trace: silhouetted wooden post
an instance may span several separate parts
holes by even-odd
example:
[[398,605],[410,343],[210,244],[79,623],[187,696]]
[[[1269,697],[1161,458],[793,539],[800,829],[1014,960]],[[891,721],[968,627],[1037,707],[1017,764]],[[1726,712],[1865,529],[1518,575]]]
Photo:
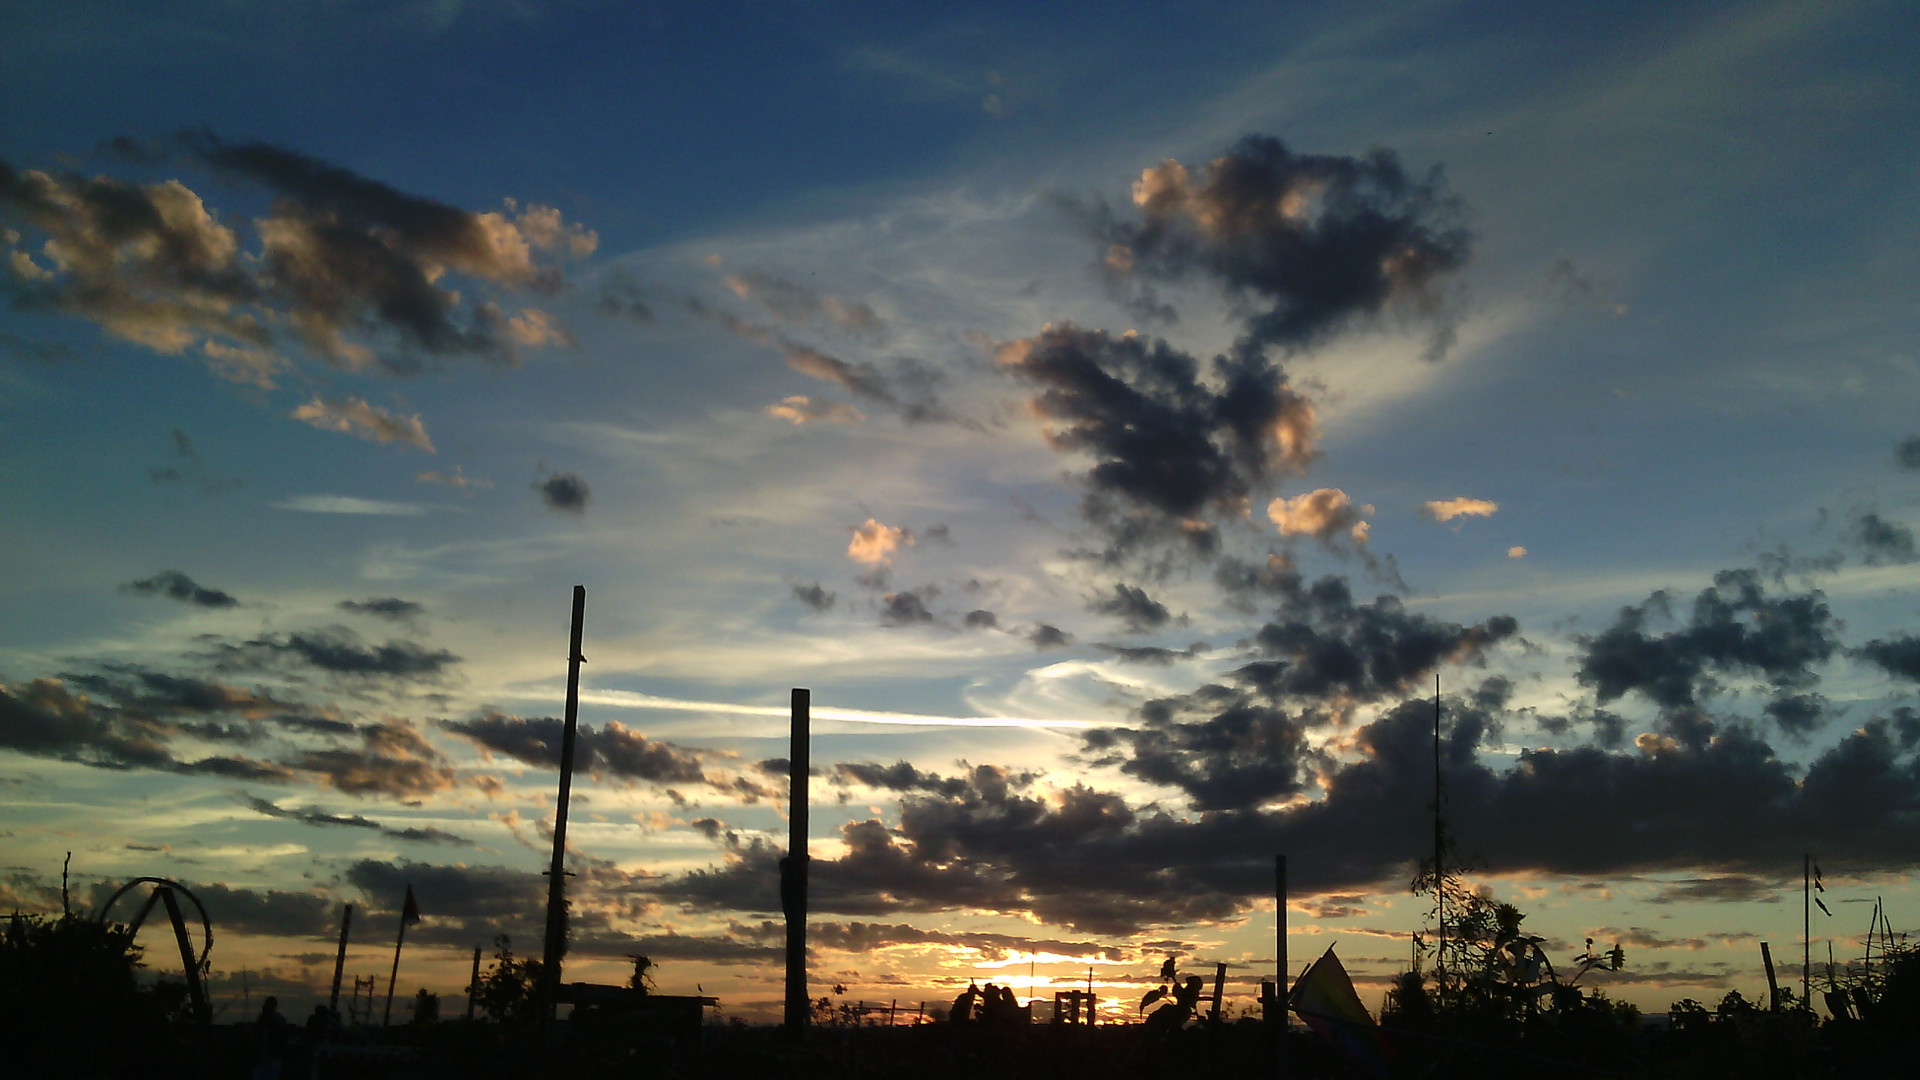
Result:
[[481,946],[476,946],[473,952],[471,974],[468,989],[466,1008],[466,1019],[471,1022],[474,1018],[477,993],[479,986],[479,974],[482,951]]
[[1770,1011],[1777,1011],[1779,1006],[1780,993],[1776,978],[1775,970],[1771,956],[1769,944],[1763,941],[1761,945],[1762,956],[1770,991],[1769,1006]]
[[1224,962],[1217,962],[1209,1015],[1209,1024],[1218,1026],[1222,1019],[1221,1012],[1224,982],[1227,966]]
[[334,1016],[338,1016],[338,1001],[353,909],[353,905],[349,903],[344,906],[336,958],[336,964],[332,980],[328,1009]]
[[1277,1075],[1281,1080],[1287,1080],[1290,1070],[1288,1028],[1289,959],[1287,910],[1288,888],[1287,855],[1276,855],[1276,963],[1275,1006],[1276,1015],[1273,1019],[1276,1037]]
[[568,680],[552,853],[550,866],[539,1016],[542,1021],[552,1020],[556,1009],[566,931],[564,868],[566,830],[576,741],[579,670],[584,658],[581,654],[585,596],[584,586],[576,585],[573,590]]
[[784,1031],[788,1038],[800,1039],[806,1030],[810,1009],[807,984],[806,955],[808,804],[808,778],[810,770],[810,690],[796,687],[791,691],[790,765],[790,834],[788,854],[781,862],[781,902],[786,921]]

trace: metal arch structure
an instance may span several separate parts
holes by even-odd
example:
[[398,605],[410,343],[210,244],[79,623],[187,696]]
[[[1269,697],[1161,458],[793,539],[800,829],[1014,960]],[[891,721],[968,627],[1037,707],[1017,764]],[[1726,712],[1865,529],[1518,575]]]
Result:
[[[212,941],[211,921],[202,902],[186,887],[169,879],[143,876],[129,881],[113,893],[100,908],[95,919],[103,924],[116,902],[127,893],[144,884],[153,885],[152,891],[128,925],[129,933],[135,936],[157,903],[164,906],[173,929],[182,962],[191,1002],[196,1018],[203,1027],[211,1024],[211,1013],[205,991],[204,982]],[[203,937],[201,950],[196,958],[193,950],[190,935],[175,893],[185,896],[195,907],[200,919]]]

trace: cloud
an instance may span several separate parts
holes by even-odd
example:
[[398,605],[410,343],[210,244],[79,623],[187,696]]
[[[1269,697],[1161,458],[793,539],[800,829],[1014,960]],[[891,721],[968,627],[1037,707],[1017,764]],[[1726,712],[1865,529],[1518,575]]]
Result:
[[[1069,325],[1050,326],[1034,337],[1001,344],[996,355],[1001,369],[1039,389],[1029,402],[1054,450],[1090,455],[1095,464],[1082,478],[1095,500],[1118,500],[1126,512],[1186,524],[1189,540],[1208,547],[1214,539],[1206,514],[1242,512],[1255,482],[1276,471],[1298,471],[1313,459],[1317,428],[1312,404],[1291,390],[1281,370],[1249,355],[1215,357],[1207,380],[1202,379],[1198,362],[1163,342],[1129,334],[1118,337]],[[1089,520],[1111,513],[1090,505]]]
[[792,595],[803,604],[815,611],[825,611],[830,609],[835,601],[835,594],[827,590],[818,582],[803,585],[797,584],[791,586]]
[[360,601],[350,600],[341,601],[337,606],[342,610],[395,621],[408,621],[422,614],[425,609],[421,604],[395,597],[379,597]]
[[1837,647],[1835,622],[1819,589],[1774,599],[1767,596],[1757,571],[1743,569],[1718,571],[1713,586],[1697,595],[1686,626],[1657,636],[1644,631],[1650,618],[1668,613],[1669,599],[1665,591],[1654,592],[1643,605],[1623,608],[1613,626],[1597,635],[1582,638],[1578,681],[1595,689],[1602,704],[1636,690],[1663,707],[1685,707],[1721,689],[1714,675],[1740,673],[1761,676],[1777,689],[1801,689],[1817,681],[1816,667],[1826,661]]
[[1355,543],[1365,545],[1371,528],[1363,518],[1374,511],[1370,505],[1356,505],[1343,490],[1323,488],[1289,498],[1277,498],[1268,505],[1267,514],[1282,536],[1304,535],[1323,542],[1334,542],[1344,535]]
[[1157,666],[1169,666],[1179,660],[1193,659],[1209,650],[1210,646],[1203,642],[1197,642],[1182,651],[1161,647],[1134,647],[1101,642],[1093,644],[1095,648],[1111,655],[1121,662]]
[[409,722],[395,720],[361,727],[361,745],[356,748],[332,748],[301,751],[287,761],[289,765],[314,775],[338,791],[352,795],[380,795],[411,802],[453,787],[457,780],[455,772]]
[[850,303],[760,270],[750,269],[725,275],[725,284],[737,297],[758,303],[781,321],[797,325],[825,324],[834,328],[858,334],[877,335],[884,333],[884,324],[868,304],[856,302]]
[[417,827],[395,828],[358,815],[337,815],[312,806],[300,809],[283,808],[272,802],[245,794],[242,801],[255,812],[278,819],[295,821],[317,827],[343,827],[373,830],[389,838],[415,842],[440,843],[461,846],[474,846],[473,840],[433,827]]
[[1498,509],[1498,504],[1491,501],[1466,497],[1457,497],[1449,500],[1432,500],[1423,504],[1423,512],[1437,521],[1444,523],[1460,517],[1475,516],[1492,516]]
[[125,592],[164,596],[196,606],[220,609],[236,607],[240,602],[227,592],[199,585],[184,573],[176,570],[164,570],[149,578],[125,584],[120,587]]
[[971,630],[999,629],[999,621],[997,616],[994,612],[984,609],[975,609],[967,612],[963,618],[963,625]]
[[1035,625],[1025,636],[1038,652],[1068,647],[1074,639],[1071,635],[1055,626],[1043,623]]
[[417,517],[425,515],[426,509],[420,505],[347,496],[314,494],[294,496],[269,504],[274,508],[297,512],[330,514]]
[[594,307],[602,314],[626,318],[647,326],[655,325],[658,317],[648,302],[648,290],[626,269],[616,267],[602,279],[600,292]]
[[317,396],[293,410],[290,416],[320,429],[350,434],[383,444],[397,442],[431,453],[435,450],[419,416],[405,417],[396,415],[356,397],[341,399],[323,399]]
[[1850,537],[1862,551],[1864,562],[1869,565],[1891,564],[1898,565],[1920,561],[1920,550],[1916,550],[1915,538],[1912,529],[1900,524],[1885,520],[1878,513],[1868,512],[1861,515],[1855,523]]
[[1173,280],[1202,275],[1217,281],[1252,308],[1245,339],[1254,349],[1273,344],[1292,351],[1314,345],[1346,327],[1376,317],[1391,306],[1429,316],[1441,307],[1435,288],[1440,278],[1466,263],[1470,236],[1458,223],[1459,208],[1436,168],[1423,177],[1410,177],[1390,150],[1376,150],[1362,157],[1296,154],[1272,136],[1248,136],[1195,173],[1172,159],[1143,171],[1132,192],[1139,221],[1101,221],[1109,271],[1121,276]]
[[[40,234],[53,264],[12,285],[23,303],[87,317],[115,335],[173,355],[196,347],[222,377],[268,387],[289,365],[275,347],[294,344],[337,366],[409,374],[421,369],[421,356],[476,356],[504,364],[515,361],[515,345],[556,339],[559,330],[525,313],[518,328],[486,294],[498,290],[558,288],[561,262],[591,253],[597,239],[550,208],[507,203],[504,211],[473,213],[409,194],[313,158],[262,143],[230,143],[200,132],[180,137],[138,155],[198,167],[257,185],[276,197],[268,214],[251,222],[255,250],[179,179],[143,186],[108,178],[18,170],[0,161],[0,211]],[[464,275],[477,288],[457,289],[447,271]]]
[[344,626],[282,634],[265,634],[237,645],[216,643],[211,653],[220,667],[233,671],[277,666],[286,661],[336,675],[371,678],[432,679],[445,673],[462,660],[445,649],[433,649],[412,641],[393,639],[378,645],[370,645]]
[[1920,637],[1905,635],[1871,641],[1857,650],[1858,655],[1879,667],[1889,675],[1915,682],[1920,682]]
[[955,798],[966,793],[969,786],[967,780],[921,771],[906,761],[899,761],[889,767],[871,763],[839,763],[834,766],[829,780],[836,785],[855,784],[876,789],[897,792],[924,791]]
[[[338,906],[332,898],[317,893],[244,889],[216,883],[182,882],[197,897],[221,933],[239,933],[270,937],[327,939],[338,931]],[[120,900],[113,912],[115,919],[128,919],[144,900],[147,890],[134,890]],[[90,887],[93,909],[98,910],[119,886],[113,882],[98,882]],[[191,906],[183,913],[193,919]]]
[[1920,436],[1911,436],[1896,444],[1894,452],[1894,458],[1897,466],[1906,470],[1920,470]]
[[[630,730],[616,721],[597,728],[586,724],[576,725],[575,768],[587,774],[666,787],[692,785],[705,786],[748,802],[772,798],[775,793],[743,777],[707,771],[700,753]],[[558,772],[565,722],[556,718],[524,718],[490,710],[467,720],[442,722],[446,729],[470,739],[490,753],[498,753],[536,767]]]
[[1095,599],[1088,607],[1093,613],[1117,617],[1133,632],[1142,633],[1158,629],[1174,620],[1166,605],[1152,599],[1140,588],[1120,583],[1115,585],[1112,595]]
[[816,400],[804,395],[795,395],[784,398],[780,403],[768,406],[763,410],[769,416],[787,420],[796,425],[814,422],[853,424],[863,421],[865,417],[857,408],[845,403],[830,403]]
[[540,496],[543,503],[551,510],[578,515],[584,514],[590,498],[590,491],[584,479],[575,473],[556,473],[533,482],[532,487]]
[[422,472],[416,475],[416,482],[435,484],[463,491],[470,488],[490,489],[493,485],[490,480],[483,478],[467,478],[457,465],[450,473],[438,470]]
[[73,692],[61,680],[40,678],[23,685],[0,684],[0,747],[30,756],[50,758],[106,769],[143,769],[260,782],[285,783],[295,775],[282,765],[230,755],[215,755],[189,760],[175,756],[171,744],[181,733],[181,726],[150,708],[125,708],[108,705]]
[[[1282,804],[1234,805],[1232,780],[1248,794],[1306,785],[1309,774],[1278,769],[1291,760],[1286,718],[1251,717],[1236,774],[1230,739],[1166,730],[1171,750],[1221,767],[1187,780],[1215,779],[1218,809],[1188,816],[1129,804],[1120,795],[1084,786],[1028,793],[1011,784],[1007,772],[981,766],[964,775],[966,791],[906,774],[898,826],[858,820],[841,827],[844,855],[812,860],[813,911],[861,917],[958,908],[1022,916],[1104,935],[1237,917],[1271,896],[1272,851],[1288,851],[1300,896],[1400,891],[1431,838],[1429,818],[1408,811],[1409,794],[1433,790],[1433,702],[1423,697],[1405,701],[1352,734],[1352,758],[1319,766],[1313,797]],[[1862,870],[1907,871],[1920,848],[1920,775],[1914,768],[1916,744],[1895,725],[1875,720],[1811,762],[1802,781],[1767,745],[1734,728],[1695,746],[1523,751],[1513,763],[1485,766],[1476,755],[1509,720],[1498,689],[1445,699],[1442,754],[1449,823],[1461,843],[1490,873],[1547,873],[1593,878],[1690,870],[1724,879],[1779,880],[1778,850],[1819,850]],[[647,886],[662,899],[694,910],[777,911],[777,847],[757,841],[729,846],[725,866],[660,880]]]
[[1519,559],[1528,556],[1528,549],[1523,546],[1515,545],[1508,548],[1507,553],[1507,557],[1511,559]]
[[886,626],[899,627],[931,623],[935,620],[920,595],[909,590],[886,594],[881,601],[881,622]]
[[847,550],[848,556],[857,562],[870,566],[878,567],[891,565],[893,553],[903,546],[912,546],[916,541],[911,532],[903,528],[886,525],[870,517],[866,522],[852,530],[852,539]]

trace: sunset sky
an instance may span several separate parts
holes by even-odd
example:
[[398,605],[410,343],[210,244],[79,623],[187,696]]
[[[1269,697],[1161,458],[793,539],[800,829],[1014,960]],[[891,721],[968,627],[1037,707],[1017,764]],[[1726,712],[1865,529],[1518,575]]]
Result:
[[[473,946],[539,953],[572,586],[587,593],[569,979],[623,981],[631,952],[653,957],[661,990],[719,996],[724,1017],[778,1013],[789,689],[812,689],[814,991],[919,1006],[989,978],[1041,996],[1095,979],[1111,1015],[1131,1014],[1168,952],[1196,974],[1228,962],[1238,1004],[1273,966],[1272,858],[1290,856],[1294,971],[1334,941],[1374,1008],[1426,911],[1406,886],[1431,837],[1433,680],[1442,685],[1449,818],[1475,885],[1520,905],[1556,965],[1618,941],[1628,967],[1581,981],[1646,1008],[1764,991],[1760,942],[1799,986],[1802,854],[1826,872],[1814,966],[1858,956],[1875,897],[1902,931],[1920,917],[1920,353],[1920,21],[1900,2],[1652,5],[1183,3],[922,6],[791,2],[28,0],[0,11],[0,910],[58,911],[65,853],[80,906],[143,874],[186,883],[214,919],[214,998],[229,1021],[265,991],[303,1012],[328,983],[341,904],[357,905],[348,974],[385,976],[406,885],[421,905],[399,983],[459,996]],[[153,968],[178,970],[170,941],[145,935]]]

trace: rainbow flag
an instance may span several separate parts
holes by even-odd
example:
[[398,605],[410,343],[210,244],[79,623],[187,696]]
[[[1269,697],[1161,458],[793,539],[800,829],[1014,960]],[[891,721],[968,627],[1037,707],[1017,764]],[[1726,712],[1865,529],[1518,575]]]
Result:
[[1339,1047],[1376,1075],[1386,1076],[1388,1059],[1393,1049],[1359,998],[1348,974],[1330,946],[1296,981],[1289,995],[1289,1007],[1320,1036]]

